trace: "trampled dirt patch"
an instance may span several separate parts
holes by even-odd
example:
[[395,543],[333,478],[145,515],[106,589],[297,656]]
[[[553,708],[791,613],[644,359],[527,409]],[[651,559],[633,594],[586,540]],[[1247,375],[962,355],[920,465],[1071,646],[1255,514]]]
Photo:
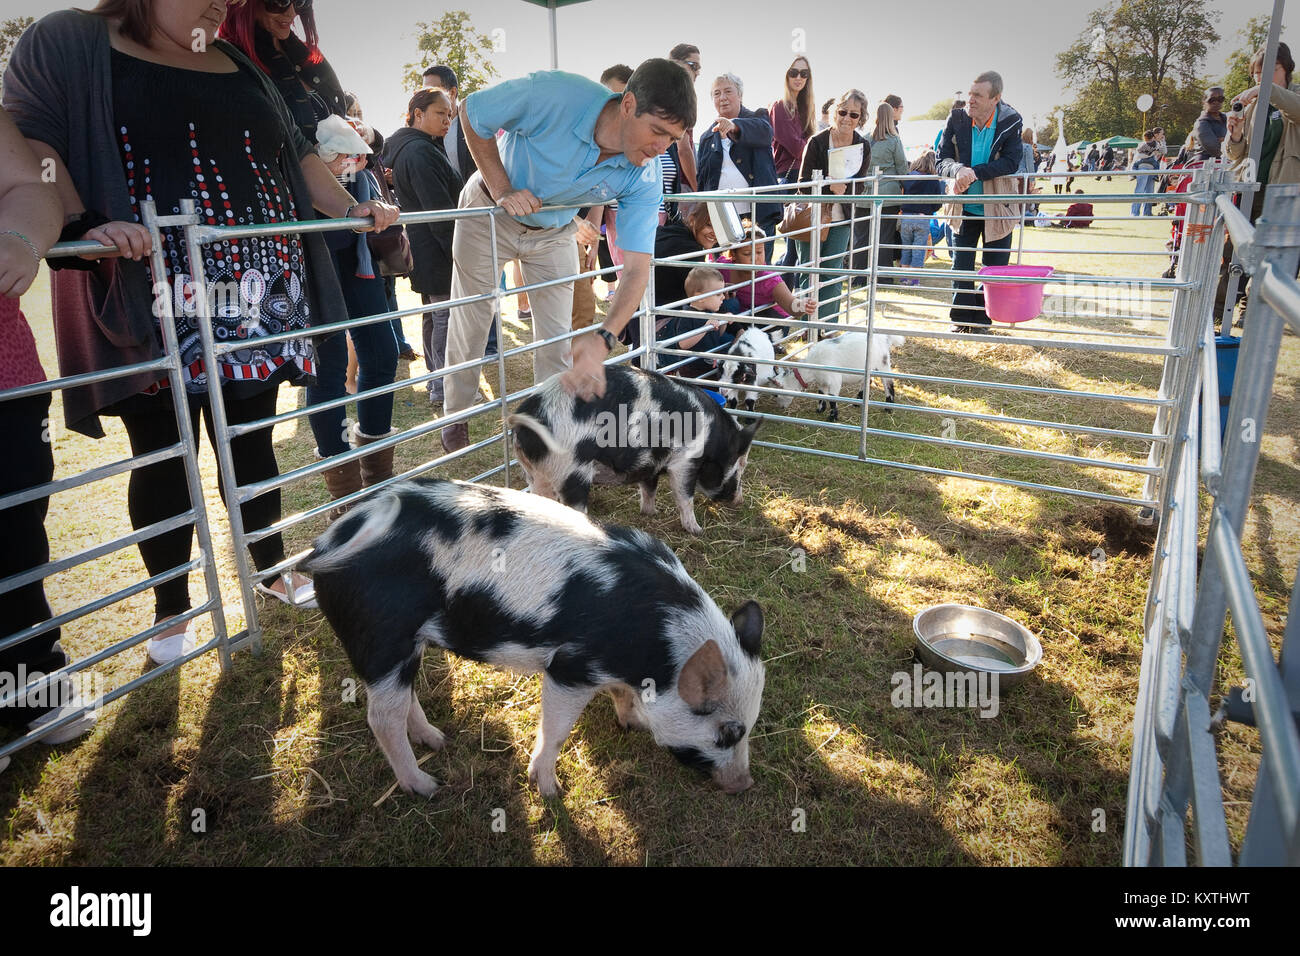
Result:
[[1077,553],[1088,554],[1097,547],[1102,547],[1109,556],[1124,552],[1136,558],[1150,555],[1156,539],[1157,526],[1140,524],[1136,514],[1132,508],[1106,503],[1086,508],[1067,518],[1063,524],[1062,546]]

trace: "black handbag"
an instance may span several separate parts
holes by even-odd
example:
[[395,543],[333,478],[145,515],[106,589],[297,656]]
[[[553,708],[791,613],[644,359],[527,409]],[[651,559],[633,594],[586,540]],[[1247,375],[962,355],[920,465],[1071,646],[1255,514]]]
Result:
[[[381,276],[407,276],[413,268],[413,258],[405,227],[400,224],[395,224],[380,232],[367,233],[367,243]],[[397,201],[386,181],[385,170],[381,161],[376,156],[372,169],[365,171],[372,174],[380,198],[389,205],[397,206]]]

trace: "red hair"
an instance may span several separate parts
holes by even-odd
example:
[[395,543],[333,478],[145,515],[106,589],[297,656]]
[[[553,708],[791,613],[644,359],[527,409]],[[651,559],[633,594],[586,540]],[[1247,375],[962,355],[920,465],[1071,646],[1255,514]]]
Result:
[[[255,37],[258,27],[257,16],[264,8],[261,0],[247,0],[247,2],[229,6],[224,20],[218,32],[219,37],[226,40],[249,56],[263,72],[268,72],[266,66],[257,55],[255,47]],[[297,14],[305,35],[304,40],[309,52],[308,62],[314,65],[322,62],[324,58],[318,46],[318,35],[313,11],[309,10]]]

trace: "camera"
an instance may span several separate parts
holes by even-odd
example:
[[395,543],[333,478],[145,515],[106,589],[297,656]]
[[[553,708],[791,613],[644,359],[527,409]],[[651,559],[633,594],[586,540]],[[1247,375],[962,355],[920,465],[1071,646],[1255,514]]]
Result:
[[1231,107],[1231,111],[1235,114],[1240,114],[1244,111],[1244,107],[1242,103],[1238,102],[1234,102]]

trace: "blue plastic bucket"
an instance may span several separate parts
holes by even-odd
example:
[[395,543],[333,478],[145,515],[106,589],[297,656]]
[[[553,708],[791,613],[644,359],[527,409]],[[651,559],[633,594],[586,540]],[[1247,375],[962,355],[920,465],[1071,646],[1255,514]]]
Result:
[[1226,430],[1240,342],[1240,338],[1229,335],[1217,336],[1215,341],[1219,394],[1221,441]]

